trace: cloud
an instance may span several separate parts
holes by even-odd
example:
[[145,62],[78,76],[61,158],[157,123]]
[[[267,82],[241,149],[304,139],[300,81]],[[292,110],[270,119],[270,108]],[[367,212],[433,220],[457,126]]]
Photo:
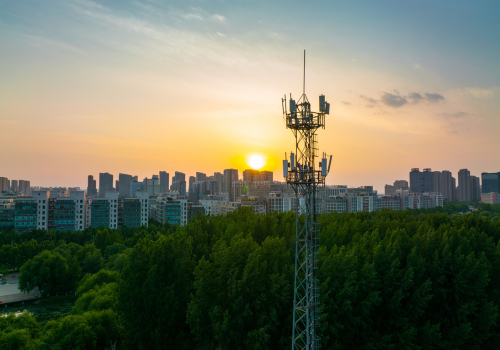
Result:
[[359,97],[363,99],[367,102],[371,104],[377,104],[378,102],[378,101],[372,98],[368,97],[364,95],[359,95]]
[[222,33],[218,32],[216,32],[217,34],[218,35],[222,37],[225,37],[226,35]]
[[381,102],[386,105],[391,107],[398,108],[403,106],[408,103],[408,100],[403,96],[398,95],[385,92],[384,93],[381,97]]
[[341,101],[344,106],[348,106],[352,104],[351,103],[347,101]]
[[415,63],[414,66],[415,69],[420,71],[425,72],[425,71],[421,65],[417,63]]
[[226,22],[226,18],[224,16],[217,14],[215,14],[211,17],[215,22],[224,23]]
[[408,97],[412,102],[413,104],[417,104],[422,100],[424,100],[424,98],[420,93],[412,92],[410,93],[409,93]]
[[442,113],[438,115],[447,118],[456,118],[454,119],[463,118],[468,116],[472,116],[473,114],[465,112],[459,111],[460,112],[452,113]]
[[460,97],[471,96],[477,98],[490,98],[494,96],[494,92],[493,89],[483,89],[475,87],[466,87],[468,88],[456,89],[451,91],[451,94]]
[[398,108],[406,105],[410,103],[413,104],[418,104],[422,101],[429,103],[427,104],[440,102],[446,99],[441,94],[435,93],[425,93],[411,92],[407,95],[401,95],[397,89],[393,89],[393,93],[385,92],[384,91],[379,101],[370,97],[363,95],[358,96],[368,103],[367,107],[372,108],[380,102],[384,105],[394,108]]
[[425,93],[425,99],[430,103],[436,103],[444,100],[444,97],[441,95],[437,93]]

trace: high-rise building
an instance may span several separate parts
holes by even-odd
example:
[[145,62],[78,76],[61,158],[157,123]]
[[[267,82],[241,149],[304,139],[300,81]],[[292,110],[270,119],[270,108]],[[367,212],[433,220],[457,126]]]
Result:
[[18,180],[12,180],[11,183],[11,190],[14,191],[18,191],[19,189]]
[[89,219],[86,224],[90,227],[102,227],[117,228],[118,224],[118,193],[111,190],[106,192],[103,197],[91,199],[90,204],[86,207],[89,212]]
[[38,208],[37,199],[29,197],[27,198],[23,197],[19,197],[15,199],[15,216],[14,220],[16,233],[31,231],[37,228],[37,210]]
[[469,184],[470,192],[470,200],[473,201],[480,201],[481,197],[481,195],[480,182],[479,177],[471,175],[470,178],[470,186]]
[[500,172],[494,173],[487,173],[485,172],[481,174],[482,193],[500,193]]
[[46,190],[40,191],[33,191],[32,195],[37,203],[37,229],[49,230],[49,214],[50,202],[51,198],[50,196],[50,192]]
[[113,190],[117,192],[118,192],[119,188],[119,180],[115,180],[115,186]]
[[86,214],[86,199],[85,192],[81,191],[74,191],[70,193],[70,197],[62,197],[54,199],[54,230],[81,230],[85,229]]
[[408,187],[408,181],[404,180],[396,180],[394,183],[395,190],[402,189],[407,189]]
[[136,196],[132,197],[123,197],[119,199],[118,216],[118,227],[133,227],[148,226],[148,205],[149,193],[145,192],[138,191]]
[[93,197],[97,196],[97,193],[96,180],[94,180],[93,175],[88,175],[88,180],[87,193],[87,197]]
[[215,172],[214,175],[214,182],[215,180],[218,184],[219,182],[218,189],[219,187],[219,192],[222,192],[223,190],[223,186],[224,180],[223,182],[224,176],[223,174],[219,172]]
[[229,194],[229,200],[232,201],[236,201],[236,197],[235,199],[236,194],[233,188],[233,183],[237,181],[238,181],[238,170],[236,169],[225,169],[224,172],[224,177],[223,192]]
[[207,181],[207,177],[206,174],[200,172],[196,172],[196,182]]
[[165,171],[161,171],[160,170],[159,175],[160,193],[166,194],[169,190],[169,173],[168,173]]
[[144,184],[143,182],[133,181],[130,184],[130,195],[131,197],[135,197],[138,191],[143,191],[148,192],[144,190]]
[[457,198],[461,201],[471,201],[471,188],[470,171],[466,169],[461,169],[458,173],[459,198]]
[[119,193],[120,198],[121,197],[127,197],[131,196],[130,189],[130,185],[133,180],[133,176],[131,175],[119,173],[119,180],[116,188]]
[[113,190],[113,175],[108,173],[100,173],[99,176],[99,197],[104,197],[106,192],[112,192]]
[[157,175],[152,175],[152,178],[150,179],[145,178],[144,181],[144,191],[148,192],[150,196],[154,194],[156,194],[156,195],[160,193],[159,176]]
[[4,177],[0,177],[0,191],[4,191],[10,189],[10,180],[8,178]]
[[181,196],[185,196],[186,194],[186,185],[185,174],[180,172],[175,172],[175,174],[173,178],[172,179],[172,183],[171,187],[170,187],[172,191],[178,191],[179,195]]
[[26,196],[31,196],[31,192],[30,181],[24,180],[19,180],[19,192],[20,192]]
[[447,200],[456,200],[455,193],[456,192],[455,185],[456,181],[451,172],[447,170],[441,171],[443,172],[437,171],[434,172],[434,188],[433,192],[437,192],[442,194],[443,198]]
[[386,196],[391,196],[395,195],[396,191],[394,186],[392,185],[386,184],[385,186],[385,190],[384,192]]
[[196,181],[196,177],[194,176],[190,176],[189,179],[189,183],[188,181],[189,186],[188,190],[191,191],[192,186]]
[[429,192],[429,193],[434,191],[434,174],[429,167],[422,172],[419,171],[419,168],[413,168],[410,173],[410,193],[422,193]]
[[247,169],[242,172],[243,180],[243,181],[248,182],[260,181],[259,174],[260,176],[260,172],[258,170],[252,169]]
[[267,181],[272,183],[273,181],[273,172],[267,171],[260,171],[259,180],[260,181]]

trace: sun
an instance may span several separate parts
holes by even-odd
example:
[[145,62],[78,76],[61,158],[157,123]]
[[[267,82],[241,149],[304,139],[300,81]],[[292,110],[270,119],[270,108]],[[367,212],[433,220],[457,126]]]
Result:
[[259,154],[254,154],[247,156],[246,162],[251,168],[255,170],[259,170],[266,165],[266,160],[264,156]]

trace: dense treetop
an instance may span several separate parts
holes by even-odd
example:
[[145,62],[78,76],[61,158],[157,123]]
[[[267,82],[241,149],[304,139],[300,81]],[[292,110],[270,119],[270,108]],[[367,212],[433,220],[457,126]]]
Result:
[[[45,296],[68,291],[77,293],[77,300],[70,315],[55,319],[42,326],[30,315],[0,317],[0,349],[108,349],[116,344],[117,349],[287,349],[291,343],[295,236],[295,217],[294,213],[253,214],[250,209],[241,208],[225,217],[200,217],[183,227],[163,225],[151,220],[148,228],[90,229],[79,232],[53,232],[37,231],[16,235],[11,232],[0,233],[0,264],[21,269],[20,287],[27,291],[37,286]],[[319,331],[323,349],[500,349],[500,322],[498,309],[500,302],[500,206],[480,205],[479,210],[469,213],[467,205],[451,203],[443,208],[408,211],[384,211],[369,213],[320,215],[321,233],[319,280],[321,284],[321,318]]]

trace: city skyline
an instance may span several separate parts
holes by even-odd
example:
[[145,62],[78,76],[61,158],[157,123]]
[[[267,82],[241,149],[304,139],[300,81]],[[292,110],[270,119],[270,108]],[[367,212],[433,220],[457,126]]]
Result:
[[[349,3],[314,2],[310,4],[269,2],[235,3],[194,1],[161,3],[70,1],[53,1],[43,4],[33,1],[0,3],[0,46],[4,54],[0,70],[0,129],[5,130],[0,140],[2,175],[10,179],[30,179],[32,186],[79,186],[86,189],[87,175],[108,172],[118,178],[119,173],[138,175],[139,179],[164,171],[185,173],[187,178],[200,171],[208,174],[230,168],[246,170],[246,156],[258,153],[269,158],[262,170],[272,171],[276,181],[282,181],[281,160],[294,146],[283,124],[280,99],[286,93],[298,97],[302,91],[302,50],[306,48],[306,92],[315,108],[319,94],[325,94],[332,108],[326,122],[327,130],[319,132],[321,151],[333,155],[331,172],[326,181],[328,185],[372,186],[381,193],[394,180],[407,179],[410,168],[450,170],[456,178],[459,170],[466,168],[474,175],[499,171],[500,161],[493,156],[500,151],[500,140],[496,134],[500,127],[500,31],[498,27],[499,2],[424,1],[417,4],[386,1]],[[284,3],[289,10],[280,11]]]
[[[406,177],[396,177],[388,179],[385,184],[379,188],[370,182],[359,184],[333,183],[326,183],[327,186],[346,186],[350,188],[353,188],[365,186],[371,186],[380,194],[385,194],[386,187],[395,181],[397,182],[402,180],[410,183],[412,171],[415,169],[420,169],[421,171],[428,170],[434,172],[445,172],[448,170],[437,170],[429,168],[413,168],[406,173]],[[85,176],[85,182],[87,185],[82,186],[78,185],[72,185],[68,186],[64,185],[53,185],[55,186],[35,184],[28,182],[31,187],[58,188],[65,188],[78,187],[86,191],[88,187],[88,179],[94,176],[99,180],[100,175],[109,175],[119,177],[120,175],[131,176],[123,173],[115,174],[107,172],[103,173],[101,172],[96,175],[90,174]],[[467,170],[471,176],[481,179],[482,174],[496,173],[498,172],[493,172],[483,171],[479,173],[474,173],[467,168],[463,168],[455,173],[453,172],[449,172],[451,176],[455,177],[457,181],[461,170]],[[187,178],[197,178],[194,176],[178,171],[171,172],[162,170],[156,172],[154,175],[158,176],[165,172],[167,183],[170,185],[169,177],[176,173],[182,174]],[[248,167],[243,170],[237,169],[239,181],[244,181],[244,172],[248,171],[269,172],[263,168],[258,170]],[[213,173],[207,172],[203,173],[199,172],[195,172],[195,174],[202,174],[208,177],[220,172],[216,171]],[[147,179],[147,175],[143,177],[136,175],[137,181],[142,182]],[[93,180],[97,190],[100,188],[100,181]],[[112,186],[114,192],[119,190],[109,184],[107,184],[107,189],[103,190],[106,191]],[[273,178],[273,181],[284,182],[281,177],[277,178]],[[276,172],[272,172],[274,177],[277,173],[279,177],[283,174],[279,171]],[[6,177],[9,181],[18,181],[17,180]],[[233,170],[233,168],[220,170],[223,171],[227,170]],[[187,184],[186,189],[190,188]],[[482,186],[482,182],[480,182],[480,186]]]

